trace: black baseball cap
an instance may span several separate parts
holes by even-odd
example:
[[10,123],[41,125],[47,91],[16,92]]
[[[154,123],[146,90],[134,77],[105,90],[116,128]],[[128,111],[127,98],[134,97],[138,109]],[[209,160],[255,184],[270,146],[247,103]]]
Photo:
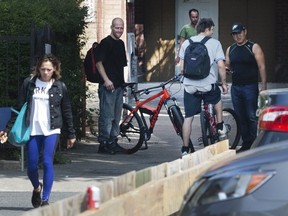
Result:
[[232,29],[231,34],[235,33],[239,33],[247,28],[241,23],[236,23],[232,25]]

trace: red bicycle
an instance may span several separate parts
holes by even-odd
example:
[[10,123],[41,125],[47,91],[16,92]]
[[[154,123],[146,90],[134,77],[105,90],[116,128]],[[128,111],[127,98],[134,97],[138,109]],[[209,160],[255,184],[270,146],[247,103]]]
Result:
[[[184,119],[179,106],[177,104],[176,98],[171,96],[169,92],[169,86],[167,89],[166,87],[169,83],[171,87],[171,85],[176,82],[180,82],[181,76],[182,75],[178,75],[163,83],[159,85],[152,87],[139,90],[136,90],[136,83],[126,83],[125,87],[129,86],[131,90],[131,94],[134,98],[135,104],[134,108],[130,105],[126,103],[123,104],[122,118],[120,122],[120,135],[118,139],[118,143],[121,147],[125,149],[128,154],[136,153],[139,149],[148,149],[147,141],[149,141],[153,132],[153,130],[158,119],[159,114],[163,105],[166,109],[172,123],[177,134],[182,138],[182,127]],[[155,107],[148,105],[148,103],[159,98],[160,99],[157,106]],[[157,93],[151,96],[146,99],[140,99],[142,95],[148,95],[153,91],[157,91]],[[191,139],[189,145],[191,152],[195,152]],[[149,121],[145,116],[149,115]],[[145,141],[145,145],[143,148],[142,146]]]

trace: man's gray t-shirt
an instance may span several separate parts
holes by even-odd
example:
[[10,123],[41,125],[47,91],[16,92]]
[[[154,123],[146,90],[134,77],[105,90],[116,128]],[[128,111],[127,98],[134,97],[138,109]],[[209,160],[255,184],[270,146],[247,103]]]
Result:
[[[191,86],[199,87],[201,88],[197,90],[201,90],[202,87],[208,86],[218,81],[218,69],[217,62],[220,60],[225,60],[225,58],[221,43],[217,40],[213,38],[211,38],[204,44],[207,48],[210,59],[210,64],[212,64],[211,68],[210,69],[210,74],[206,78],[199,80],[192,80],[184,77],[183,84],[186,86],[192,85]],[[183,61],[184,57],[185,51],[189,44],[189,40],[185,40],[183,43],[179,52],[179,56]],[[195,42],[199,42],[206,36],[202,35],[198,35],[196,36],[192,36],[191,39]]]

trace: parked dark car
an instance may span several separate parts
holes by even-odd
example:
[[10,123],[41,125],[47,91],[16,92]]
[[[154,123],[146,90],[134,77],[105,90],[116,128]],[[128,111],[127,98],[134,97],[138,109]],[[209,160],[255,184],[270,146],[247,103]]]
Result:
[[258,116],[258,135],[256,139],[250,148],[255,148],[261,146],[274,143],[283,140],[288,140],[288,88],[280,88],[278,89],[274,89],[263,91],[259,94],[258,103],[259,108],[257,112]]
[[281,216],[288,215],[288,189],[287,185],[288,179],[288,141],[283,141],[274,145],[269,145],[257,148],[241,153],[230,159],[216,164],[198,178],[185,195],[179,214],[181,216],[215,216],[219,215],[224,216],[265,216]]

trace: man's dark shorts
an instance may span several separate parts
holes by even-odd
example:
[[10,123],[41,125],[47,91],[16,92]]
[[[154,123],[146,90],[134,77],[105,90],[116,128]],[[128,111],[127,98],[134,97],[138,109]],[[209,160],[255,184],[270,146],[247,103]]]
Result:
[[214,85],[212,86],[212,90],[204,94],[200,95],[196,93],[192,94],[187,93],[184,89],[184,102],[185,118],[191,117],[201,112],[202,98],[204,101],[204,103],[215,104],[217,104],[221,99],[221,92],[219,88]]

